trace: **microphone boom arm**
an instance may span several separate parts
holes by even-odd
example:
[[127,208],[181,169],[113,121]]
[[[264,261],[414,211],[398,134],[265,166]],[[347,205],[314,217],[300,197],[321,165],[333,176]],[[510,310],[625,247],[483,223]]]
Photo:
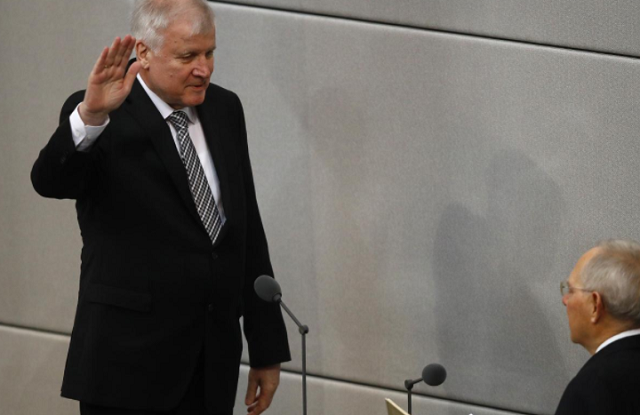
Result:
[[280,297],[279,299],[275,300],[280,303],[280,304],[283,308],[296,324],[298,326],[300,335],[304,335],[306,334],[310,331],[307,325],[303,325],[295,316],[286,305],[282,300]]
[[306,335],[309,331],[308,326],[302,324],[295,316],[282,300],[282,293],[279,285],[273,278],[266,275],[261,275],[254,283],[254,289],[259,297],[264,301],[277,303],[282,307],[295,323],[298,327],[302,342],[302,383],[303,405],[303,415],[307,415],[307,396],[306,373]]

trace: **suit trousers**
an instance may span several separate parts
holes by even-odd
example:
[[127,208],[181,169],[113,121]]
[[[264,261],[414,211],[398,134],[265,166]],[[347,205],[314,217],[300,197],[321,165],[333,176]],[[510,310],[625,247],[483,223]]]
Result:
[[233,411],[217,413],[212,413],[207,410],[205,404],[204,360],[204,350],[200,354],[194,375],[185,395],[182,399],[178,407],[167,412],[163,412],[114,408],[107,407],[80,402],[80,414],[83,415],[233,415]]

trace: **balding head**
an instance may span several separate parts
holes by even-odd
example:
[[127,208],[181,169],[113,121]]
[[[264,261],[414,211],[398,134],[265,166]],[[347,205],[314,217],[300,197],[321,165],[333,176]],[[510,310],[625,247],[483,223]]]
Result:
[[151,50],[160,50],[164,41],[164,34],[169,25],[177,21],[188,20],[191,25],[191,35],[207,33],[213,31],[215,15],[205,0],[136,0],[134,6],[131,19],[131,31],[136,40],[144,42]]
[[581,281],[585,289],[599,292],[603,298],[606,312],[616,319],[626,322],[635,327],[640,327],[640,244],[629,240],[609,240],[601,243],[590,251],[592,254],[580,272]]
[[566,307],[572,342],[583,345],[592,355],[603,342],[617,334],[640,326],[640,244],[627,240],[608,240],[589,250],[580,258],[567,281],[568,286],[563,289],[563,303]]

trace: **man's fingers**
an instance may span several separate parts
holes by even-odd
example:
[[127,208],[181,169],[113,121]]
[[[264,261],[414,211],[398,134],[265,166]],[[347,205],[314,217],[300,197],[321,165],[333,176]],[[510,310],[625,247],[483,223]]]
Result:
[[98,59],[95,64],[92,73],[97,74],[101,73],[104,68],[109,49],[108,47],[105,47],[101,53]]
[[276,389],[272,385],[268,384],[261,387],[260,394],[258,398],[259,404],[262,408],[263,411],[270,406],[275,394]]
[[130,66],[125,76],[125,83],[133,83],[134,80],[141,68],[141,63],[136,61]]
[[113,42],[110,48],[104,63],[104,68],[106,69],[110,69],[114,64],[121,42],[121,41],[120,37],[116,37]]
[[117,66],[119,66],[125,53],[129,46],[130,37],[128,34],[121,42],[119,46],[115,51],[114,60],[113,64]]
[[280,369],[280,364],[268,367],[260,368],[251,368],[249,374],[249,384],[247,390],[247,396],[244,403],[248,406],[247,410],[249,415],[258,415],[265,411],[270,406],[279,383]]
[[255,403],[256,399],[258,384],[257,380],[251,376],[249,376],[247,390],[245,400],[245,405],[249,406]]
[[[101,53],[93,69],[93,74],[99,76],[102,81],[106,81],[108,79],[117,80],[116,78],[121,77],[123,72],[119,72],[125,69],[132,52],[135,46],[136,39],[128,34],[124,39],[116,37],[110,47],[105,47]],[[111,68],[120,69],[112,73]]]
[[134,62],[130,67],[126,74],[124,78],[123,87],[126,92],[127,90],[127,95],[129,94],[128,93],[131,89],[134,82],[136,78],[136,76],[139,71],[141,66],[139,62]]
[[128,61],[132,51],[135,44],[135,38],[134,38],[128,34],[122,41],[114,59],[114,65],[117,66],[125,67]]
[[258,398],[252,405],[248,406],[247,411],[248,415],[258,415],[263,412],[266,408],[263,403],[262,398],[261,400],[259,396]]
[[252,405],[247,408],[248,414],[253,415],[258,415],[265,411],[270,406],[274,396],[274,390],[268,391],[261,388],[259,395],[256,401]]
[[259,408],[259,401],[256,401],[255,403],[247,408],[247,411],[248,415],[257,415],[263,411],[263,410]]
[[124,56],[124,64],[128,63],[130,57],[135,47],[136,42],[136,38],[132,37],[133,36],[128,36],[129,38],[129,43]]
[[89,77],[83,107],[83,120],[89,125],[100,125],[94,123],[100,120],[104,120],[111,111],[119,107],[130,92],[140,67],[140,63],[134,63],[127,72],[126,67],[135,43],[135,38],[127,34],[123,39],[116,37],[111,46],[103,49]]

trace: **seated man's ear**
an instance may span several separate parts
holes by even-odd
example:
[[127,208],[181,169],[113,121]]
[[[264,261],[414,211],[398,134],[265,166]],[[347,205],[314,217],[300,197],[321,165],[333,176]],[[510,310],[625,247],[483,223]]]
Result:
[[605,306],[603,298],[601,294],[594,290],[591,294],[591,300],[592,304],[591,313],[591,323],[595,324],[600,321],[600,319],[604,316],[605,310]]

